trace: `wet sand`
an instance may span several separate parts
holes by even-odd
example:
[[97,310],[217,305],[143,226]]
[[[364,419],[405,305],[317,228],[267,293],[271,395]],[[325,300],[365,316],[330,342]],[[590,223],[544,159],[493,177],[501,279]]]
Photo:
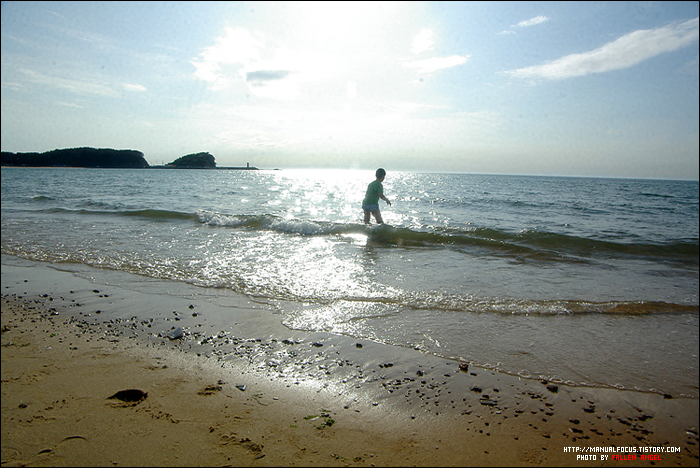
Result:
[[[557,383],[523,379],[406,349],[331,334],[294,332],[282,327],[271,306],[241,296],[215,300],[217,292],[162,294],[163,284],[144,279],[138,289],[122,287],[124,278],[102,274],[86,279],[39,264],[20,266],[2,260],[2,466],[388,466],[698,466],[698,400],[611,389],[571,387]],[[233,325],[223,326],[222,313],[234,318]]]

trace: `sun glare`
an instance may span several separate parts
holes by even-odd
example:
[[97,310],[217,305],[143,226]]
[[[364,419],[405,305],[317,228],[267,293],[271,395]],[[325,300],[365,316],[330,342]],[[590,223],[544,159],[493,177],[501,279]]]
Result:
[[310,2],[303,13],[302,26],[311,28],[315,34],[330,38],[339,38],[347,39],[353,36],[360,36],[369,33],[368,29],[381,19],[385,5],[380,2],[353,2]]

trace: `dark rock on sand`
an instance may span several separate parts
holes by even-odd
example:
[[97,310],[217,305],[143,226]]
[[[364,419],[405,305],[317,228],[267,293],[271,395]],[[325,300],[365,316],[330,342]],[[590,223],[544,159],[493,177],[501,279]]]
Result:
[[138,389],[129,389],[123,390],[117,392],[113,395],[106,399],[116,399],[128,403],[138,403],[142,401],[147,397],[148,393]]
[[223,388],[219,385],[209,385],[202,390],[198,392],[199,395],[208,396],[208,395],[212,395],[216,392],[221,391]]

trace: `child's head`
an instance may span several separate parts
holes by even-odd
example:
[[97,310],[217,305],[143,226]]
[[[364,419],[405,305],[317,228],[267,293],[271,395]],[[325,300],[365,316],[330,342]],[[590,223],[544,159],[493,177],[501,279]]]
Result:
[[376,178],[379,179],[384,178],[386,174],[386,172],[383,168],[379,168],[376,172]]

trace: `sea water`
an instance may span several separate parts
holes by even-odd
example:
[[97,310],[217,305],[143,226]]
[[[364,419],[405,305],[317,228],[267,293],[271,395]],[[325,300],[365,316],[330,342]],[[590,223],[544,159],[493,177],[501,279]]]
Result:
[[336,333],[414,349],[525,377],[582,385],[623,388],[698,397],[698,181],[677,181],[394,172],[389,169],[383,188],[392,205],[379,201],[385,225],[364,225],[361,204],[367,186],[374,178],[374,170],[225,170],[2,168],[2,255],[49,263],[66,270],[80,265],[191,284],[218,293],[242,293],[275,308],[281,322],[290,329]]

